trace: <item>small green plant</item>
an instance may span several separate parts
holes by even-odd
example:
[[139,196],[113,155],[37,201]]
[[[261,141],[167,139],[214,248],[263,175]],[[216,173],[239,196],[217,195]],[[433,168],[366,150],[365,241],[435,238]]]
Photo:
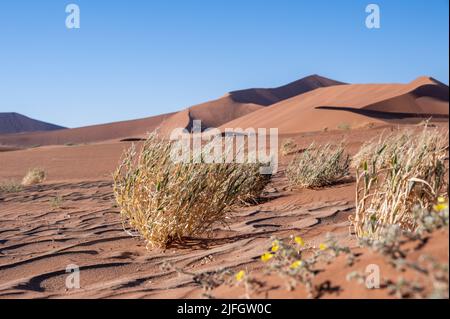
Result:
[[[389,238],[386,240],[366,240],[362,243],[380,254],[401,273],[407,268],[422,276],[421,282],[415,281],[407,281],[401,276],[395,280],[383,280],[384,283],[380,286],[387,288],[390,294],[394,295],[398,298],[421,298],[448,299],[449,295],[449,269],[448,264],[443,264],[438,262],[433,258],[427,255],[422,255],[415,261],[406,259],[408,252],[400,248],[401,246],[412,241],[421,240],[420,234],[412,234],[407,231],[401,231],[398,226],[391,226],[384,232]],[[347,275],[347,281],[356,280],[360,285],[365,284],[367,279],[367,274],[357,271],[353,271]],[[432,292],[426,293],[425,284],[432,287]]]
[[317,261],[315,255],[307,259],[304,254],[307,251],[305,243],[301,237],[295,237],[295,243],[289,243],[277,238],[272,238],[272,246],[269,251],[262,254],[261,257],[261,261],[267,265],[266,270],[267,274],[274,273],[278,275],[286,280],[287,288],[290,291],[294,290],[298,284],[302,284],[307,290],[311,298],[315,295],[313,280],[316,274],[314,267]]
[[180,275],[186,275],[191,277],[193,283],[200,286],[203,290],[203,297],[208,299],[212,299],[216,298],[212,295],[212,291],[216,288],[223,285],[230,285],[233,281],[233,273],[230,269],[222,268],[212,271],[208,271],[197,273],[193,273],[177,267],[168,262],[164,262],[160,267],[161,271],[169,272],[174,271]]
[[46,174],[44,170],[38,168],[34,168],[34,169],[29,170],[27,174],[25,176],[22,181],[22,185],[24,186],[28,186],[42,183],[45,179],[46,178]]
[[424,288],[419,282],[406,280],[402,277],[398,277],[400,278],[395,282],[391,281],[387,283],[387,288],[390,294],[395,296],[400,299],[407,298],[422,298],[422,292]]
[[421,255],[419,262],[424,264],[423,268],[428,277],[432,284],[433,289],[431,293],[426,297],[433,299],[449,299],[449,267],[448,263],[444,264],[437,262],[434,258],[427,255]]
[[260,293],[262,288],[266,286],[265,282],[257,279],[252,276],[245,271],[244,270],[240,270],[240,271],[236,273],[234,277],[234,281],[231,284],[231,286],[239,286],[243,285],[245,289],[245,298],[247,299],[251,299],[251,295],[254,293]]
[[356,256],[348,246],[343,246],[339,244],[337,239],[330,233],[327,233],[326,237],[324,242],[319,245],[319,250],[320,252],[319,257],[324,260],[328,263],[332,262],[334,259],[341,255],[345,255],[347,259],[347,266],[351,266],[355,263]]
[[340,246],[332,235],[327,234],[325,242],[320,244],[318,249],[309,245],[299,236],[292,236],[289,242],[276,238],[272,238],[272,247],[266,252],[261,255],[261,261],[267,265],[266,270],[267,274],[274,273],[286,280],[287,289],[291,291],[295,289],[299,284],[303,285],[306,289],[310,298],[319,298],[327,286],[321,285],[316,285],[312,282],[318,273],[317,266],[319,262],[331,263],[335,258],[341,254],[346,254],[351,262],[348,263],[353,265],[354,256],[349,247]]
[[202,288],[203,292],[202,297],[209,299],[214,299],[213,290],[221,286],[237,287],[243,285],[245,289],[245,298],[250,299],[252,293],[257,292],[266,284],[254,278],[244,270],[242,270],[235,272],[230,269],[224,268],[220,268],[216,270],[195,273],[176,267],[169,263],[166,262],[161,265],[161,270],[166,271],[174,271],[182,275],[186,275],[192,278],[192,282]]
[[[417,247],[421,247],[426,244],[427,240],[429,234],[437,230],[448,226],[448,201],[441,197],[437,204],[433,206],[433,212],[420,210],[416,206],[414,215],[419,227],[413,231],[407,229],[403,229],[400,225],[392,224],[384,225],[380,230],[379,235],[375,238],[367,236],[360,239],[360,245],[369,248],[384,257],[398,272],[404,272],[407,268],[420,275],[425,276],[424,281],[430,284],[433,289],[431,293],[425,294],[424,285],[418,282],[409,282],[400,277],[396,281],[388,280],[384,284],[392,294],[400,298],[431,298],[448,299],[449,283],[448,268],[448,264],[442,264],[438,262],[433,258],[427,255],[422,255],[416,260],[412,260],[407,256]],[[357,272],[353,272],[348,275],[348,280],[357,279],[361,284],[365,282],[365,275]],[[413,247],[410,243],[416,243]]]
[[[380,284],[380,288],[386,288],[390,294],[400,299],[409,298],[423,298],[423,293],[424,289],[423,285],[416,281],[408,281],[400,276],[396,281],[390,280],[384,280]],[[353,271],[346,276],[347,281],[356,281],[359,285],[367,285],[368,274],[357,271]]]
[[360,246],[369,248],[387,258],[387,260],[391,265],[400,270],[406,267],[416,270],[422,273],[427,272],[417,263],[406,260],[409,252],[404,245],[409,242],[418,242],[419,246],[426,244],[426,235],[444,227],[448,227],[448,201],[444,198],[439,198],[437,204],[433,206],[433,211],[427,211],[415,206],[413,215],[418,226],[414,231],[403,229],[400,225],[394,224],[389,224],[385,225],[380,229],[377,237],[365,236],[359,239]]
[[417,225],[416,231],[419,233],[430,233],[437,229],[439,229],[446,226],[447,228],[449,225],[449,211],[448,200],[443,197],[439,197],[436,204],[429,210],[421,208],[418,206],[414,207],[413,211],[413,215]]
[[419,234],[403,230],[399,225],[387,225],[381,229],[379,235],[375,238],[367,236],[360,239],[359,244],[364,247],[367,247],[385,257],[390,264],[399,270],[409,263],[406,258],[409,252],[404,247],[404,243],[416,241],[423,242],[423,240]]
[[327,144],[324,146],[316,146],[315,144],[311,144],[306,150],[295,157],[288,166],[286,174],[291,185],[295,187],[310,188],[318,188],[333,185],[349,174],[350,157],[345,151],[344,146],[332,146],[331,144]]
[[197,274],[178,269],[177,271],[180,273],[192,276],[193,282],[201,286],[207,293],[220,286],[225,284],[229,284],[232,279],[233,275],[232,271],[228,269],[219,269],[217,270],[198,273]]

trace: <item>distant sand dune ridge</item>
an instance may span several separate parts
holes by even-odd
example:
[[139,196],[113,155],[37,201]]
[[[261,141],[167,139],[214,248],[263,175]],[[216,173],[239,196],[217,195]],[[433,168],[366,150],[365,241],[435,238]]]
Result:
[[421,77],[408,84],[352,84],[320,88],[278,103],[267,108],[260,110],[224,124],[221,128],[237,128],[259,127],[268,128],[273,127],[278,128],[281,134],[289,134],[303,132],[339,129],[339,127],[360,127],[371,124],[378,125],[389,123],[410,124],[428,118],[438,121],[448,121],[449,107],[448,86],[428,77]]
[[428,118],[437,121],[448,121],[449,109],[449,93],[448,86],[430,77],[421,77],[407,84],[347,84],[316,75],[312,75],[281,87],[269,89],[250,89],[231,92],[218,99],[193,106],[178,112],[141,119],[72,129],[66,129],[54,131],[11,134],[0,134],[0,145],[6,146],[23,147],[50,145],[93,143],[107,141],[142,139],[150,132],[157,130],[162,136],[169,137],[171,132],[177,128],[192,130],[193,120],[202,120],[202,129],[217,127],[223,130],[227,128],[278,128],[281,134],[293,134],[303,132],[357,128],[369,125],[402,124],[418,123]]

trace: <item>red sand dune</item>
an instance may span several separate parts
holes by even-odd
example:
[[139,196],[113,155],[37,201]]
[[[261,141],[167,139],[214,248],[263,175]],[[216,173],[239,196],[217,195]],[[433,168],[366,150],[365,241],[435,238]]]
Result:
[[201,120],[203,128],[212,127],[218,127],[223,124],[258,110],[264,107],[318,88],[344,84],[339,82],[316,75],[312,75],[278,88],[264,89],[251,89],[232,92],[219,99],[193,106],[179,112],[137,120],[106,124],[46,133],[0,135],[0,144],[26,147],[40,145],[54,145],[87,143],[123,139],[144,138],[148,132],[158,129],[161,135],[168,136],[174,128],[191,128],[194,120]]
[[251,89],[236,91],[234,91],[229,94],[234,101],[241,103],[252,103],[260,105],[268,106],[301,94],[320,88],[346,84],[345,83],[326,78],[316,74],[314,75],[308,76],[296,81],[277,88],[267,89]]
[[143,138],[147,133],[157,129],[162,135],[168,136],[174,128],[192,128],[193,120],[201,120],[203,128],[212,127],[231,128],[278,128],[281,134],[288,134],[329,129],[362,127],[370,124],[403,123],[415,123],[429,117],[439,120],[448,120],[449,102],[448,86],[428,77],[422,77],[408,84],[346,84],[314,75],[275,89],[251,89],[232,92],[219,99],[193,106],[180,112],[136,120],[80,128],[55,131],[0,135],[0,145],[26,147],[40,145],[54,145],[87,143],[138,138]]
[[68,129],[50,132],[42,132],[28,133],[0,135],[0,145],[29,146],[59,145],[68,144],[79,144],[121,139],[140,137],[144,136],[148,132],[155,130],[171,113],[142,119],[105,124],[72,129]]
[[351,84],[322,88],[297,96],[224,124],[221,128],[278,128],[281,134],[288,134],[328,129],[332,130],[341,127],[362,127],[370,124],[403,123],[414,123],[430,117],[436,120],[443,120],[448,121],[449,107],[448,86],[428,77],[422,77],[408,84]]
[[8,113],[4,113],[0,112],[0,134],[6,134],[26,132],[47,131],[52,131],[57,130],[64,129],[64,127],[36,120],[14,112]]
[[181,111],[173,115],[164,122],[159,131],[160,134],[164,136],[169,136],[172,131],[177,128],[182,128],[191,131],[194,120],[201,120],[203,130],[204,129],[210,127],[218,127],[223,124],[258,110],[262,108],[262,106],[250,103],[246,104],[236,103],[229,95],[220,99],[198,105]]
[[345,84],[340,82],[316,75],[312,75],[286,85],[276,88],[263,89],[261,88],[249,89],[231,92],[219,99],[193,106],[174,115],[163,124],[161,130],[161,134],[168,136],[173,129],[178,128],[184,128],[191,130],[194,120],[202,120],[202,129],[213,127],[218,127],[223,124],[274,104],[319,88]]

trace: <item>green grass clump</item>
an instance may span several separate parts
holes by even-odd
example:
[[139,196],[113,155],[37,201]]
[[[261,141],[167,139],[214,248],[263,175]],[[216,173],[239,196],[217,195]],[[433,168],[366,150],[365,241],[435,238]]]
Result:
[[331,144],[327,144],[324,146],[317,146],[313,143],[303,152],[295,156],[295,157],[288,166],[286,173],[289,181],[293,187],[312,188],[318,188],[333,185],[349,174],[350,157],[342,146],[332,146]]
[[257,198],[271,178],[260,174],[261,163],[247,163],[243,164],[233,163],[208,164],[204,163],[174,163],[171,159],[171,144],[158,138],[156,134],[151,134],[138,152],[133,145],[125,154],[122,162],[114,174],[114,191],[116,200],[120,209],[125,228],[129,227],[145,239],[152,247],[166,247],[175,241],[183,242],[183,238],[209,234],[215,224],[226,224],[227,214],[239,204],[247,203]]

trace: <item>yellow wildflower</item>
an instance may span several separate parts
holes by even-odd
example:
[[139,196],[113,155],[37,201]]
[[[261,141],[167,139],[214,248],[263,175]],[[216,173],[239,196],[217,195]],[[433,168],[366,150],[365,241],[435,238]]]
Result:
[[298,236],[297,235],[294,239],[294,240],[298,245],[303,247],[305,244],[305,243],[302,237]]
[[439,204],[433,206],[433,207],[435,211],[440,212],[446,209],[448,209],[448,204],[446,203],[441,203]]
[[322,251],[326,250],[328,247],[325,243],[321,243],[319,246],[319,249]]
[[272,246],[271,251],[275,253],[279,250],[279,243],[278,241],[274,241],[272,244]]
[[300,260],[293,262],[290,266],[291,269],[296,269],[302,266],[303,262]]
[[447,200],[443,197],[438,197],[438,204],[433,206],[433,208],[436,212],[440,212],[444,210],[448,209],[448,204]]
[[239,271],[235,276],[236,280],[240,282],[241,281],[244,279],[245,275],[245,271],[243,270]]
[[267,252],[265,253],[261,256],[261,260],[264,262],[267,262],[274,257],[273,256],[271,253]]

